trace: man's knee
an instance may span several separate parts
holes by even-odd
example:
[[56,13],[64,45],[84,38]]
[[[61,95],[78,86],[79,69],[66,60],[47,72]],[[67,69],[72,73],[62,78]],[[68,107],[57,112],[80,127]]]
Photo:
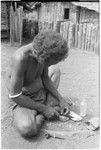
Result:
[[59,77],[61,74],[61,73],[60,69],[56,67],[53,65],[54,66],[50,66],[49,69],[49,77],[51,77],[55,74],[57,74]]
[[36,123],[36,122],[25,120],[21,120],[23,121],[16,124],[17,129],[21,135],[25,137],[29,137],[36,136],[38,133],[38,129]]
[[56,68],[53,73],[51,77],[51,79],[54,84],[54,85],[56,88],[57,90],[58,86],[59,86],[61,73],[59,68]]
[[61,72],[59,68],[57,68],[55,69],[55,73],[59,78],[61,76]]
[[50,77],[53,82],[59,79],[60,79],[61,73],[60,69],[59,68],[55,68],[57,69],[54,69],[51,73]]

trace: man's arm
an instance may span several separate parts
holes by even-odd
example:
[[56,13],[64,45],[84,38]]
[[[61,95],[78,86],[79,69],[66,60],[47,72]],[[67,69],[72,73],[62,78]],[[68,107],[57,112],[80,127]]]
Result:
[[54,116],[58,116],[59,114],[54,108],[47,106],[43,104],[40,104],[35,102],[30,98],[26,96],[22,95],[24,94],[18,94],[21,93],[23,85],[24,78],[24,74],[26,70],[26,61],[24,60],[19,56],[17,56],[13,61],[13,66],[12,71],[10,85],[11,83],[10,94],[9,92],[10,96],[11,98],[12,96],[12,100],[21,106],[24,107],[31,109],[33,109],[40,112],[41,113],[48,119],[50,119],[54,117]]
[[[26,60],[22,59],[21,56],[17,55],[17,56],[13,58],[13,62],[12,71],[10,83],[11,84],[10,87],[10,93],[8,93],[12,96],[11,97],[15,95],[19,95],[17,94],[21,93],[23,85],[24,78],[24,74],[26,69]],[[45,111],[46,107],[46,106],[42,104],[38,104],[36,103],[30,98],[21,94],[20,96],[12,98],[13,102],[14,101],[21,106],[24,107],[31,109],[34,109],[41,112]]]
[[44,68],[44,71],[42,77],[45,88],[58,100],[61,101],[63,98],[56,88],[55,87],[53,83],[49,77],[48,74],[48,67]]

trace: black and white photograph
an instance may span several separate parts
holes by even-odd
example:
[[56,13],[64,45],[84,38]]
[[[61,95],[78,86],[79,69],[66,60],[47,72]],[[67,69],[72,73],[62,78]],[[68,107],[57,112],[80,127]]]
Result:
[[100,149],[100,73],[100,0],[73,0],[57,1],[39,1],[29,0],[25,1],[19,0],[14,0],[8,1],[1,0],[0,4],[1,6],[1,70],[1,149]]

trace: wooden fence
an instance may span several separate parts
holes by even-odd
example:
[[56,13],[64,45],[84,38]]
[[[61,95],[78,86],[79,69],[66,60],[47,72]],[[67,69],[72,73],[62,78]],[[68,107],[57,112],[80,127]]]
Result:
[[75,29],[75,25],[72,23],[68,21],[69,22],[62,22],[60,26],[60,33],[62,36],[67,42],[69,48],[70,48],[74,47],[75,37],[74,39]]
[[[77,48],[83,50],[90,51],[94,51],[95,53],[99,53],[100,45],[100,33],[99,26],[98,22],[92,23],[88,22],[88,23],[75,24],[70,21],[66,21],[62,20],[63,21],[58,21],[54,24],[53,22],[49,23],[50,22],[38,22],[39,33],[41,30],[48,29],[52,29],[60,33],[62,36],[67,42],[69,48]],[[17,8],[14,12],[12,5],[10,8],[10,41],[12,45],[14,42],[18,42],[21,46],[23,39],[23,19],[24,21],[23,12],[23,7],[21,7]],[[30,28],[34,30],[33,28],[29,27]]]
[[20,8],[15,9],[15,11],[14,11],[12,6],[10,6],[10,43],[13,44],[15,43],[13,42],[16,42],[20,44],[21,46],[22,42],[22,38],[23,24],[23,7],[18,7]]
[[70,22],[62,22],[60,26],[60,33],[63,37],[65,40],[66,38],[69,48],[77,48],[83,50],[90,51],[94,51],[95,53],[99,53],[99,49],[100,43],[99,39],[100,39],[99,31],[99,27],[98,23],[86,23],[78,24],[74,24]]
[[99,38],[99,30],[100,32],[98,24],[88,23],[83,23],[85,24],[76,25],[75,40],[75,47],[89,51],[92,51],[97,52],[97,51],[99,48],[99,41],[100,43]]

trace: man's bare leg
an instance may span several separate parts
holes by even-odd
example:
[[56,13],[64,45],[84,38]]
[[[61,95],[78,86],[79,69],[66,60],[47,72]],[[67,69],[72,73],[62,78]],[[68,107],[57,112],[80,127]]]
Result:
[[[14,122],[17,129],[20,133],[23,136],[27,137],[31,137],[37,135],[39,131],[40,130],[44,120],[44,116],[39,114],[38,116],[37,113],[35,110],[31,110],[26,108],[17,106],[13,111],[14,115]],[[51,67],[49,71],[49,76],[54,84],[55,87],[58,88],[60,80],[60,74],[61,76],[60,70],[55,68]],[[47,99],[47,105],[51,106],[55,107],[53,106],[58,106],[58,101],[50,94],[48,94]]]
[[[49,76],[54,84],[54,85],[56,88],[57,90],[60,82],[60,78],[61,74],[60,69],[53,66],[52,65],[49,69]],[[59,106],[58,100],[53,97],[50,93],[48,93],[47,100],[47,105],[55,107],[53,106]]]
[[57,68],[54,66],[50,66],[49,69],[49,74],[48,74],[54,84],[54,85],[56,88],[57,89],[58,89],[58,85],[59,87],[61,73],[59,68]]
[[43,123],[44,119],[43,115],[37,115],[37,112],[35,110],[31,110],[26,108],[17,106],[14,110],[14,122],[17,129],[20,133],[22,136],[29,137],[35,136],[39,133],[39,129],[40,130]]

